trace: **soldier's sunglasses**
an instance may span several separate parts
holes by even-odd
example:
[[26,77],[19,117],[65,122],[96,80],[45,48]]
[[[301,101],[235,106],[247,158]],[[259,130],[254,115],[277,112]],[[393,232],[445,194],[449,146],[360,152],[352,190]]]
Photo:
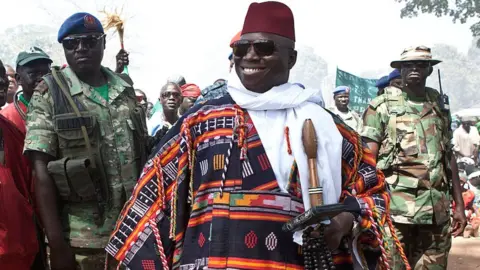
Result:
[[69,37],[65,37],[62,41],[62,43],[63,47],[67,50],[74,50],[82,43],[86,48],[91,49],[95,47],[98,43],[105,35],[105,34],[101,35],[85,35]]
[[401,64],[402,68],[411,68],[415,67],[420,68],[427,68],[431,66],[430,62],[426,61],[412,61],[410,62],[405,62]]
[[246,56],[251,46],[253,48],[255,52],[259,57],[270,56],[276,51],[277,47],[277,46],[274,41],[270,40],[257,40],[253,41],[245,40],[239,40],[232,45],[233,50],[233,54],[237,57],[242,57]]

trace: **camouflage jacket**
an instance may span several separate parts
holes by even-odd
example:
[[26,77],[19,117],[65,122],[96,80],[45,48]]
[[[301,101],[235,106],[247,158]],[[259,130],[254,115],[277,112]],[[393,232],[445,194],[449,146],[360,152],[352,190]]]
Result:
[[387,87],[384,94],[372,100],[363,116],[363,128],[360,135],[379,143],[377,166],[384,172],[392,193],[391,209],[393,218],[396,222],[410,224],[442,224],[449,219],[449,179],[447,179],[447,151],[451,151],[451,142],[452,134],[448,127],[451,115],[441,112],[437,102],[439,94],[436,90],[427,87],[427,101],[418,103],[409,100],[406,94],[396,87]]
[[[102,67],[102,70],[107,77],[108,83],[108,102],[103,98],[90,86],[79,80],[73,71],[69,67],[61,70],[68,85],[71,96],[83,107],[82,116],[95,119],[86,125],[90,139],[90,143],[95,150],[95,162],[103,179],[109,194],[104,212],[99,221],[94,219],[94,213],[98,213],[98,206],[96,202],[82,202],[62,201],[60,213],[65,236],[74,247],[93,248],[104,248],[124,203],[132,191],[139,173],[135,163],[139,157],[134,145],[134,135],[135,125],[132,121],[132,111],[136,105],[135,93],[131,85],[110,70]],[[55,114],[56,110],[52,94],[52,90],[48,91],[48,86],[45,79],[37,86],[30,102],[27,115],[27,130],[24,151],[40,151],[54,157],[56,161],[68,157],[72,159],[85,154],[83,150],[86,144],[80,128],[71,127],[61,128],[59,123],[62,118]]]

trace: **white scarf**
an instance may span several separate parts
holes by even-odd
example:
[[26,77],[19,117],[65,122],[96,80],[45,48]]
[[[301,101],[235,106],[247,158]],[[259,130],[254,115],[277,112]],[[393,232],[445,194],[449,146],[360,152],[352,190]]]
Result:
[[[232,72],[228,81],[228,91],[234,101],[242,108],[247,110],[255,126],[270,162],[281,190],[287,192],[288,179],[294,159],[298,167],[305,211],[311,207],[308,191],[309,183],[308,159],[304,150],[302,139],[302,130],[305,119],[312,119],[316,132],[318,145],[317,164],[318,175],[323,191],[324,204],[338,203],[342,188],[341,168],[342,146],[343,138],[337,128],[330,114],[317,104],[323,104],[320,90],[314,89],[303,89],[299,86],[288,83],[275,87],[265,93],[261,94],[247,90],[241,82],[236,73]],[[288,127],[292,156],[287,153],[287,145],[285,133],[285,127]]]

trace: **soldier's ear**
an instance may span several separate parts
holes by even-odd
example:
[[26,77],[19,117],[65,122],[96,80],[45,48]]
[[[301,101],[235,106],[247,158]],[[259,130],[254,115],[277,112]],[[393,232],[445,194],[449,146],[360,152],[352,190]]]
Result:
[[430,76],[433,72],[433,68],[434,67],[430,66],[428,72],[428,76]]

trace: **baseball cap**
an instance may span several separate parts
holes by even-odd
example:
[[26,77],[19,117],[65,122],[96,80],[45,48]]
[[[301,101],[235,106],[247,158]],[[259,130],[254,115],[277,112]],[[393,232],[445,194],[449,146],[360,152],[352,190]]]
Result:
[[16,65],[18,66],[22,66],[32,61],[40,59],[44,59],[49,61],[51,63],[53,62],[47,54],[41,49],[37,47],[32,47],[28,49],[28,50],[20,52],[17,57],[16,61]]

